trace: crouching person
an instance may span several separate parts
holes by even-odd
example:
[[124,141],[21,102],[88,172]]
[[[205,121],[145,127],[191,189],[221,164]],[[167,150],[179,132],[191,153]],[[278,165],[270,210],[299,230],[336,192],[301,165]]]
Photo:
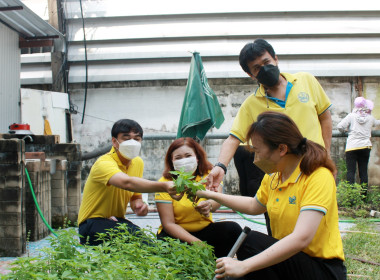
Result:
[[102,156],[96,161],[92,167],[85,185],[83,193],[83,197],[78,216],[78,220],[80,239],[81,244],[97,245],[103,242],[97,238],[99,233],[107,233],[107,230],[114,228],[122,224],[127,224],[128,231],[132,233],[139,231],[139,227],[125,218],[128,202],[132,210],[139,216],[145,216],[148,212],[148,206],[143,202],[141,193],[168,192],[173,198],[178,199],[175,189],[172,182],[158,182],[142,179],[144,166],[144,162],[139,156],[143,135],[143,131],[140,125],[135,121],[128,119],[121,119],[114,124],[111,131],[112,140],[112,147],[109,153]]
[[274,112],[266,112],[259,115],[256,122],[251,125],[246,138],[256,154],[255,164],[266,173],[255,198],[222,194],[209,191],[197,191],[198,196],[214,200],[237,211],[253,215],[261,214],[268,212],[273,237],[252,230],[237,253],[238,261],[231,258],[221,258],[217,260],[216,267],[217,278],[222,278],[227,276],[238,277],[242,279],[288,279],[311,280],[346,279],[346,272],[342,242],[339,230],[335,180],[333,174],[335,170],[335,164],[330,160],[325,148],[303,137],[294,122],[286,115]]

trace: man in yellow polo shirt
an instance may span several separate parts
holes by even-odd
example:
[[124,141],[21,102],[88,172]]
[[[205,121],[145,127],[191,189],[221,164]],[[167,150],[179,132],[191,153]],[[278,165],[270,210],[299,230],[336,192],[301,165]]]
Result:
[[115,227],[122,223],[127,224],[129,232],[135,232],[139,230],[138,226],[125,219],[126,210],[129,202],[132,210],[139,216],[145,216],[148,212],[148,207],[142,200],[141,192],[147,193],[162,192],[167,192],[175,199],[179,199],[173,186],[173,182],[159,182],[142,179],[144,164],[142,159],[138,156],[140,152],[143,135],[143,131],[140,125],[135,121],[128,119],[121,119],[114,124],[111,131],[112,139],[112,148],[110,152],[100,157],[92,167],[84,188],[83,197],[78,216],[79,233],[81,236],[80,240],[81,244],[97,245],[101,243],[97,238],[97,233],[105,233],[110,229]]
[[[286,114],[293,119],[305,137],[325,147],[329,154],[332,134],[332,125],[331,114],[328,109],[331,105],[330,101],[323,89],[315,77],[308,73],[298,73],[294,74],[280,73],[278,66],[279,61],[272,46],[266,40],[258,39],[251,43],[246,44],[240,53],[239,60],[241,67],[251,78],[259,83],[259,87],[242,104],[234,120],[229,136],[223,143],[217,163],[210,173],[207,179],[209,188],[216,189],[226,173],[229,162],[233,156],[240,180],[239,185],[241,195],[254,197],[259,187],[264,174],[259,168],[252,164],[254,155],[245,149],[246,133],[259,114],[266,111],[274,111]],[[271,235],[268,216],[266,216],[268,234]]]
[[294,74],[280,73],[278,66],[278,58],[274,51],[273,47],[266,41],[262,39],[258,39],[251,43],[246,44],[240,53],[239,60],[241,67],[251,78],[259,83],[257,90],[246,99],[241,106],[233,123],[229,136],[223,143],[217,163],[210,173],[207,179],[209,188],[216,189],[226,173],[227,167],[239,145],[246,142],[246,133],[259,114],[265,111],[273,111],[285,113],[293,119],[304,136],[309,139],[324,146],[329,153],[331,143],[332,131],[332,123],[330,110],[328,110],[331,105],[329,99],[323,89],[314,76],[308,73],[298,73]]

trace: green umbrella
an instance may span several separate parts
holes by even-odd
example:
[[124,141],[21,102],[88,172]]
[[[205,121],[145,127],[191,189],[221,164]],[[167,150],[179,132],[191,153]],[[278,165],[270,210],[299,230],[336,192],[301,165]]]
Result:
[[194,52],[192,57],[190,71],[180,118],[177,135],[177,138],[184,137],[189,137],[200,140],[203,140],[208,130],[212,127],[220,128],[220,127],[224,120],[223,114],[216,95],[210,87],[203,66],[201,58],[198,52]]

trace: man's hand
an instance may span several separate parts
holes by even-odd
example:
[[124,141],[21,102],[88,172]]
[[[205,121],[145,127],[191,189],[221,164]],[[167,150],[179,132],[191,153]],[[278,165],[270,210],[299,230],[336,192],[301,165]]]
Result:
[[224,170],[220,167],[215,165],[209,174],[206,179],[207,180],[207,184],[206,188],[209,190],[213,191],[218,192],[218,188],[223,179],[224,175]]
[[166,188],[168,193],[173,199],[178,201],[182,198],[184,194],[183,193],[181,194],[177,194],[176,187],[175,189],[174,182],[170,181],[168,182],[163,182],[167,184],[167,188]]
[[134,211],[137,216],[146,216],[148,212],[148,205],[141,200],[142,199],[136,199],[135,202]]

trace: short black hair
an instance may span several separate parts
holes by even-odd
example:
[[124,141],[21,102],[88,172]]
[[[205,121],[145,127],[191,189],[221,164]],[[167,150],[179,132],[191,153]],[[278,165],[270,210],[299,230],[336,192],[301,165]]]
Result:
[[239,57],[239,61],[240,65],[245,72],[249,74],[252,74],[248,66],[248,63],[263,55],[266,51],[275,59],[276,54],[273,48],[266,40],[262,39],[257,39],[252,43],[247,43],[243,48],[240,53]]
[[143,130],[141,126],[135,121],[130,119],[121,119],[114,123],[114,124],[111,131],[111,136],[115,138],[120,134],[118,133],[126,133],[133,132],[137,134],[140,134],[141,137],[143,137]]

